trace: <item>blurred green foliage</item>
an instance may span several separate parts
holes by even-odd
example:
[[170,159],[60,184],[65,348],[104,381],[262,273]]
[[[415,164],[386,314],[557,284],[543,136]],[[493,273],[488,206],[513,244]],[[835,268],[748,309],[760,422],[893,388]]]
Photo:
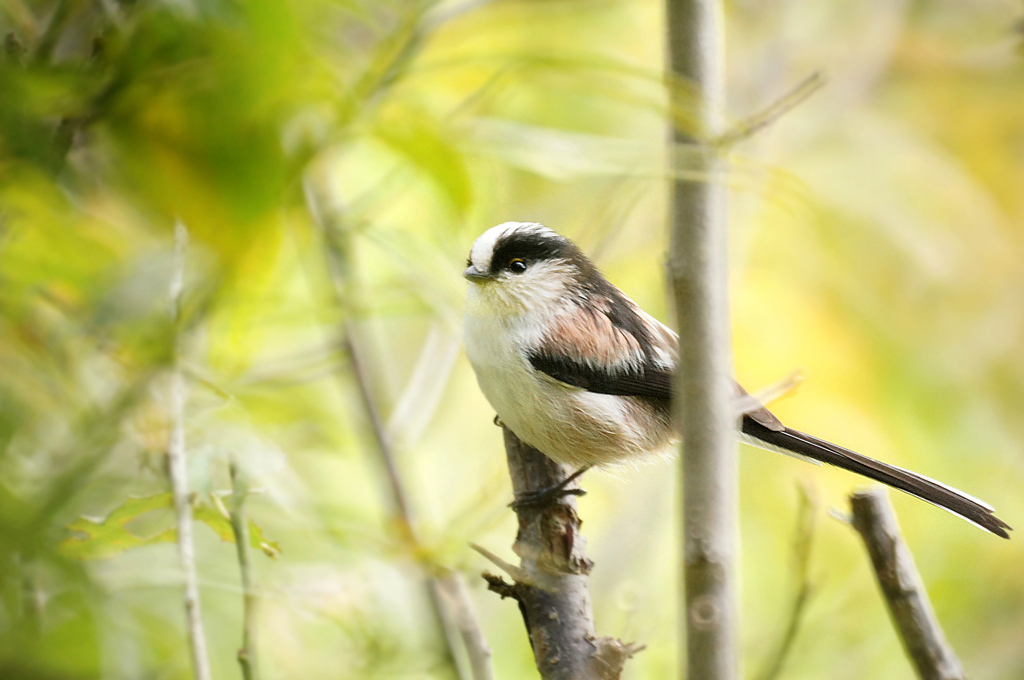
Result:
[[[173,508],[173,495],[169,492],[143,497],[131,497],[115,509],[105,519],[98,521],[83,516],[66,526],[71,535],[62,542],[63,555],[78,559],[96,559],[110,557],[126,550],[156,543],[173,542],[177,537],[176,526],[149,533],[138,527],[129,528],[128,525],[157,510],[167,510]],[[235,542],[230,523],[229,512],[217,496],[210,496],[216,507],[203,504],[195,506],[193,514],[194,519],[208,525],[224,541]],[[268,557],[277,557],[281,550],[276,542],[266,540],[258,526],[250,520],[249,526],[251,547],[262,550]]]
[[[411,0],[0,1],[0,314],[0,678],[178,678],[191,674],[174,545],[147,541],[174,523],[165,501],[118,527],[141,546],[83,563],[61,546],[92,517],[108,517],[133,498],[164,498],[172,328],[169,315],[172,225],[180,219],[191,232],[184,306],[190,472],[193,489],[213,514],[213,495],[229,488],[227,460],[236,455],[253,483],[249,514],[284,550],[277,561],[253,554],[261,595],[259,635],[264,677],[451,677],[420,583],[424,575],[450,568],[465,573],[501,678],[531,677],[532,658],[516,607],[484,591],[471,540],[507,557],[514,531],[500,438],[458,345],[463,259],[472,239],[486,227],[510,219],[540,220],[581,242],[616,284],[665,319],[663,278],[666,119],[687,123],[687,111],[665,111],[660,4],[649,0],[506,0],[430,3]],[[728,4],[730,119],[737,122],[767,106],[814,70],[827,74],[829,87],[731,151],[734,343],[738,376],[754,390],[802,366],[810,379],[776,411],[795,426],[951,483],[991,502],[1012,525],[1024,524],[1024,191],[1024,92],[1017,6],[936,2],[833,5],[743,0]],[[854,533],[825,514],[858,482],[850,476],[751,450],[743,457],[743,629],[747,670],[756,676],[773,656],[799,585],[793,555],[801,482],[818,498],[815,542],[806,569],[811,586],[805,617],[780,678],[903,678],[911,676]],[[666,677],[676,668],[676,540],[671,462],[588,474],[581,508],[594,561],[593,594],[599,632],[649,645],[626,669],[629,678]],[[1003,543],[924,504],[898,497],[895,505],[949,637],[974,678],[1024,677],[1024,549],[1019,538]],[[204,529],[196,533],[204,609],[216,678],[236,675],[242,602],[234,548]],[[416,516],[420,545],[411,545],[392,512],[366,414],[338,339],[343,327],[357,345]],[[671,150],[672,174],[687,177],[687,148]],[[330,265],[328,244],[343,256]]]

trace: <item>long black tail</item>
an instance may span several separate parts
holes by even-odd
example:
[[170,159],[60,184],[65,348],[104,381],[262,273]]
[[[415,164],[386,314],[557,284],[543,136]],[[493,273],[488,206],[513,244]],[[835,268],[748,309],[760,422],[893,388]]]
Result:
[[751,437],[774,447],[847,470],[903,491],[948,510],[1000,537],[1008,538],[1009,525],[994,515],[991,507],[957,490],[918,474],[877,461],[857,453],[784,426],[779,429],[770,428],[748,415],[742,419],[742,431]]

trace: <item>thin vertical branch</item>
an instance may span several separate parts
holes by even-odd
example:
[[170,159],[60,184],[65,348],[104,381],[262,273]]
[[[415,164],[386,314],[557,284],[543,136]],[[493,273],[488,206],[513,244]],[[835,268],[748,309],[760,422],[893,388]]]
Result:
[[193,515],[188,482],[185,437],[185,381],[181,367],[182,333],[182,298],[184,287],[185,257],[188,239],[187,228],[180,222],[176,222],[174,230],[173,266],[169,290],[173,328],[174,360],[170,381],[171,413],[171,429],[168,450],[169,472],[177,521],[177,541],[184,582],[184,596],[188,630],[194,673],[197,680],[211,680],[211,675],[202,618],[193,536]]
[[721,179],[723,161],[714,142],[722,128],[724,87],[723,11],[720,0],[667,0],[668,80],[681,78],[692,86],[698,97],[684,102],[679,87],[670,88],[673,112],[684,106],[694,107],[695,130],[672,129],[672,142],[695,147],[700,158],[703,181],[675,181],[671,190],[671,240],[668,268],[675,299],[680,341],[680,359],[675,388],[676,414],[685,434],[680,467],[683,496],[684,612],[688,678],[718,680],[737,678],[739,665],[737,587],[736,582],[738,471],[731,392],[732,378],[727,291],[727,189]]
[[[542,680],[618,680],[626,660],[642,648],[610,637],[598,637],[595,630],[589,588],[589,573],[593,565],[586,555],[586,540],[580,532],[581,521],[577,515],[575,496],[566,495],[543,504],[516,507],[519,528],[513,550],[521,559],[520,567],[510,566],[481,548],[476,549],[515,580],[512,585],[497,576],[485,574],[490,590],[518,602]],[[504,427],[504,440],[513,490],[517,496],[542,491],[563,483],[572,472],[571,468],[553,462],[542,453],[519,440],[510,430]],[[566,488],[577,489],[579,485],[573,480]]]
[[896,517],[889,502],[885,489],[879,487],[851,494],[852,524],[863,540],[898,634],[907,653],[914,665],[918,676],[923,680],[964,680],[966,676],[961,664],[953,649],[946,640],[910,551],[903,540]]
[[242,645],[238,651],[237,656],[244,680],[258,680],[259,676],[257,657],[256,636],[256,619],[257,597],[252,576],[250,536],[245,506],[248,493],[248,479],[233,457],[228,465],[232,483],[232,500],[230,510],[230,518],[236,546],[241,575],[243,594],[243,622]]

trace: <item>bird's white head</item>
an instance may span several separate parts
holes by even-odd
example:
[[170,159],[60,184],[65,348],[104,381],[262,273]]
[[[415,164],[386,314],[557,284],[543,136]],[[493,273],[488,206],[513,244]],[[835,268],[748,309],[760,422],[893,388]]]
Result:
[[585,255],[568,239],[538,223],[507,222],[491,228],[478,237],[471,249],[464,275],[471,283],[467,295],[467,311],[505,316],[519,316],[529,312],[543,314],[550,311],[552,306],[564,304],[569,296],[576,297],[583,292],[579,283],[589,275],[600,276]]

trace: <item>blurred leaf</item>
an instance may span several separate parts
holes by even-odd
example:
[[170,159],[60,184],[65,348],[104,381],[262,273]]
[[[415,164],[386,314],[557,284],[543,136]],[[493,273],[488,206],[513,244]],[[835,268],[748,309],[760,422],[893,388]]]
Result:
[[287,3],[266,1],[223,8],[230,20],[191,19],[178,12],[165,10],[144,12],[131,32],[110,48],[122,71],[116,76],[124,82],[103,121],[105,139],[111,141],[119,163],[114,167],[122,182],[169,222],[179,216],[188,226],[193,237],[209,246],[228,265],[263,240],[259,237],[277,223],[271,214],[280,204],[291,174],[297,170],[285,157],[280,132],[288,116],[298,108],[295,87],[302,87],[304,71],[299,68],[299,45],[291,29],[293,23]]
[[[218,534],[222,541],[234,543],[235,539],[229,518],[225,512],[208,505],[203,504],[194,507],[194,518],[206,524]],[[269,558],[275,558],[281,554],[281,549],[278,543],[266,539],[260,527],[251,518],[249,523],[250,537],[250,546],[262,550]]]
[[68,526],[68,530],[85,536],[71,536],[61,543],[65,556],[80,559],[96,559],[108,557],[138,546],[175,541],[176,533],[174,529],[167,529],[147,538],[137,536],[127,529],[127,524],[142,515],[158,509],[169,509],[173,507],[173,495],[168,492],[140,498],[131,498],[113,511],[105,520],[97,521],[83,516]]
[[[143,497],[131,498],[113,511],[103,520],[98,521],[83,516],[68,526],[68,530],[85,536],[70,536],[60,544],[65,556],[78,559],[99,559],[109,557],[135,547],[176,541],[177,531],[172,527],[147,537],[141,537],[131,532],[126,525],[152,511],[173,509],[173,495],[169,492]],[[194,505],[193,518],[208,525],[223,541],[234,543],[234,538],[229,519],[217,509],[205,504]],[[250,519],[251,546],[262,550],[268,557],[275,558],[281,553],[280,545],[266,538],[258,525]]]

